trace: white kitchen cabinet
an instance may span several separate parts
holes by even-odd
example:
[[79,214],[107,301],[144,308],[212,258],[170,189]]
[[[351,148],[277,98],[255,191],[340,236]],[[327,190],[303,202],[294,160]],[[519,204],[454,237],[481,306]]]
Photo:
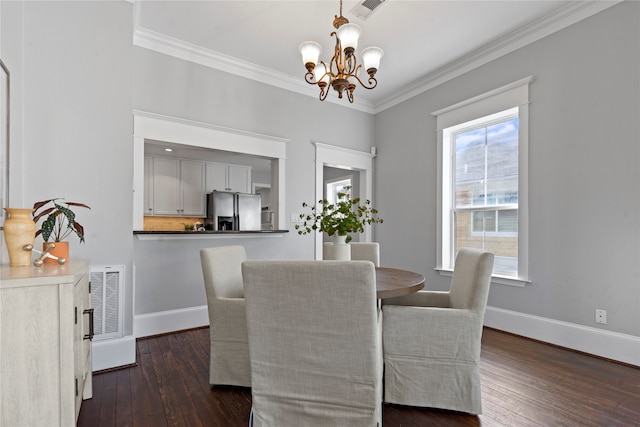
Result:
[[41,267],[18,267],[0,266],[0,427],[27,426],[75,426],[82,400],[92,398],[91,345],[93,313],[90,306],[89,266],[87,262],[73,260],[64,265],[46,264]]
[[[151,177],[149,184],[152,197],[152,215],[159,215],[205,217],[205,198],[204,185],[205,171],[204,162],[200,161],[160,157],[152,156]],[[147,213],[150,213],[147,206]]]
[[149,156],[144,156],[144,199],[143,203],[144,207],[144,215],[152,215],[153,213],[154,202],[153,195],[153,157]]
[[204,162],[200,161],[185,160],[181,160],[181,178],[180,178],[182,201],[181,215],[185,216],[200,217],[205,217],[205,202],[206,200],[204,188],[205,170]]
[[214,190],[247,193],[251,193],[251,167],[249,166],[228,164],[212,162],[206,162],[205,183],[205,190],[208,193]]

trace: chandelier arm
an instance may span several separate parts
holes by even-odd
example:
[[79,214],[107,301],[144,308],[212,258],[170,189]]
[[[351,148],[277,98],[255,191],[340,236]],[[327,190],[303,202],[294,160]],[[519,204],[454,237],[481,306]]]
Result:
[[374,78],[376,77],[369,77],[368,82],[371,86],[368,86],[364,83],[362,81],[358,76],[354,75],[350,77],[352,77],[356,79],[360,84],[360,85],[366,89],[374,89],[377,85],[377,80]]
[[350,83],[348,88],[347,91],[347,97],[349,102],[352,103],[354,102],[354,97],[353,93],[355,89],[356,85],[352,83]]
[[319,100],[323,102],[326,98],[329,91],[327,86],[320,88]]
[[318,82],[313,81],[314,77],[314,73],[312,71],[305,73],[305,81],[309,84],[317,84]]

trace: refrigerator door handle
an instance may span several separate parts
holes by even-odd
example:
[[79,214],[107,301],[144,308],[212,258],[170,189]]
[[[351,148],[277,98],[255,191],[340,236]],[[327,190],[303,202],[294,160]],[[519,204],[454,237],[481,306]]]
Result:
[[234,193],[233,196],[234,208],[233,225],[233,229],[234,231],[238,231],[240,230],[239,217],[239,198],[238,193]]

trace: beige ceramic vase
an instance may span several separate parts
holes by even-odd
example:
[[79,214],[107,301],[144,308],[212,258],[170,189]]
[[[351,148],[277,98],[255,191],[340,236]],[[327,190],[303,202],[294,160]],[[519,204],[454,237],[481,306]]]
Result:
[[346,243],[346,235],[342,236],[336,234],[333,237],[334,241],[333,244],[325,244],[323,248],[323,260],[338,260],[347,261],[351,259],[351,246]]
[[33,245],[35,237],[36,225],[31,216],[33,209],[29,208],[4,208],[10,217],[5,221],[3,226],[4,230],[5,242],[7,246],[11,267],[22,266],[30,266],[32,252],[23,249],[25,245]]

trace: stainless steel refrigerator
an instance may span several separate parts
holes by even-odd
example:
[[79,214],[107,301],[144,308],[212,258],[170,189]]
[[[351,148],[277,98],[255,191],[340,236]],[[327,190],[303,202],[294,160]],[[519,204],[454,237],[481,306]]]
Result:
[[205,221],[205,228],[209,230],[228,231],[236,231],[261,230],[261,196],[258,194],[253,194],[226,192],[215,190],[207,195],[207,217]]

